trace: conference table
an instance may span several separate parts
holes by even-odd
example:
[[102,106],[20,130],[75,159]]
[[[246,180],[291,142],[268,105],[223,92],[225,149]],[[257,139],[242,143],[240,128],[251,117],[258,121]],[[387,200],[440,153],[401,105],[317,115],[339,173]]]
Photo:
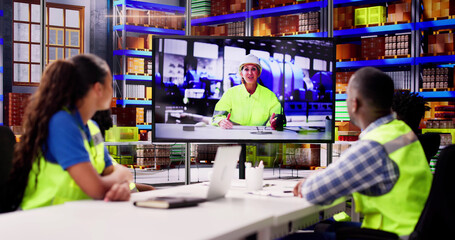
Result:
[[289,192],[296,183],[296,180],[268,180],[264,181],[266,187],[261,191],[247,191],[244,180],[234,180],[229,191],[224,198],[202,203],[194,207],[171,209],[156,209],[135,207],[132,202],[158,196],[204,194],[208,188],[208,183],[200,183],[146,192],[134,193],[129,202],[109,202],[89,200],[70,202],[60,205],[25,211],[17,211],[12,213],[0,214],[0,236],[4,239],[155,239],[243,239],[247,237],[252,237],[258,239],[273,239],[284,236],[304,227],[309,226],[340,211],[344,211],[345,199],[339,199],[331,205],[325,206],[313,205],[303,199],[295,197]]

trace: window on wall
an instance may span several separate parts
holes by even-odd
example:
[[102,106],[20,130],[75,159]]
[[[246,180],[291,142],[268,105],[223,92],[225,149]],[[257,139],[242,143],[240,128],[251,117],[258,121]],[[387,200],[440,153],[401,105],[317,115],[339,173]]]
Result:
[[[13,81],[14,85],[38,85],[40,80],[41,75],[40,62],[41,58],[40,43],[41,38],[40,23],[41,20],[39,0],[15,0],[13,7],[13,71]],[[50,63],[59,59],[68,58],[83,52],[84,48],[84,30],[83,26],[84,12],[84,7],[69,5],[51,3],[47,3],[46,36],[45,45],[46,43],[46,64]]]

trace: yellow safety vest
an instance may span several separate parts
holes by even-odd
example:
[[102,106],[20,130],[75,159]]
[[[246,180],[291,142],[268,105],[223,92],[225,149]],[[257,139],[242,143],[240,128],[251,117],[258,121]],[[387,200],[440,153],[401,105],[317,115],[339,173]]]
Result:
[[362,227],[382,230],[395,233],[400,236],[404,236],[408,235],[413,231],[423,209],[430,191],[432,180],[432,175],[429,167],[422,147],[416,136],[408,126],[402,121],[394,120],[386,124],[380,126],[363,136],[361,140],[371,140],[376,141],[383,145],[388,154],[389,158],[396,163],[399,169],[399,178],[389,193],[379,196],[369,196],[358,193],[353,194],[356,206],[356,211],[361,212],[364,216]]
[[249,94],[244,85],[242,84],[231,88],[226,91],[218,102],[215,107],[215,113],[213,117],[213,125],[218,125],[218,122],[226,117],[228,113],[231,113],[230,119],[232,122],[247,126],[261,126],[270,125],[269,120],[273,113],[277,114],[281,114],[281,105],[274,93],[262,85],[258,84],[256,90],[253,94]]
[[[52,205],[61,204],[65,202],[86,199],[90,199],[90,197],[83,192],[73,179],[68,172],[63,169],[59,164],[48,162],[43,156],[39,156],[34,162],[30,172],[28,182],[21,205],[21,208],[25,210]],[[97,173],[101,174],[105,170],[104,151],[104,144],[102,135],[99,129],[93,121],[89,119],[88,125],[91,136],[91,142],[88,141],[85,134],[82,129],[80,129],[84,140],[84,146],[89,154],[90,160]]]

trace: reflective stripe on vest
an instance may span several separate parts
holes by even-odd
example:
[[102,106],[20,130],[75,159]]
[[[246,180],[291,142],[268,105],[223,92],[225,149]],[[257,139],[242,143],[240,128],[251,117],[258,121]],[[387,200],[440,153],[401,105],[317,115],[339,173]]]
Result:
[[390,159],[395,162],[398,167],[400,175],[397,181],[389,193],[379,196],[369,196],[359,193],[353,194],[356,206],[356,211],[361,212],[364,216],[362,227],[382,230],[396,233],[400,236],[409,235],[414,229],[428,196],[432,180],[432,175],[427,162],[422,146],[413,132],[404,122],[398,120],[394,120],[386,124],[380,126],[363,136],[361,140],[369,140],[376,141],[383,145]]
[[[59,204],[69,201],[81,200],[89,198],[80,188],[75,182],[67,171],[63,170],[59,164],[48,162],[42,155],[34,161],[28,182],[21,205],[21,208],[25,210],[40,207]],[[84,146],[89,154],[90,160],[97,173],[101,174],[104,170],[105,166],[104,155],[104,144],[97,135],[101,135],[100,130],[93,121],[90,120],[87,122],[92,139],[89,143],[86,138],[85,133],[81,132],[84,140]],[[37,178],[37,184],[34,183]]]

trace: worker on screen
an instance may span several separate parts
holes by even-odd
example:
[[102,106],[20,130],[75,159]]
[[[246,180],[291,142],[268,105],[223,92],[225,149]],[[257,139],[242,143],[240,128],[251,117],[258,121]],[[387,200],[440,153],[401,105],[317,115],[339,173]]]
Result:
[[277,121],[276,117],[281,111],[281,105],[276,96],[273,92],[258,83],[258,79],[261,74],[262,68],[257,57],[249,53],[242,61],[239,67],[239,73],[243,84],[231,88],[226,91],[218,102],[215,107],[212,123],[224,129],[231,129],[235,123],[237,125],[256,126],[270,126],[275,130]]

